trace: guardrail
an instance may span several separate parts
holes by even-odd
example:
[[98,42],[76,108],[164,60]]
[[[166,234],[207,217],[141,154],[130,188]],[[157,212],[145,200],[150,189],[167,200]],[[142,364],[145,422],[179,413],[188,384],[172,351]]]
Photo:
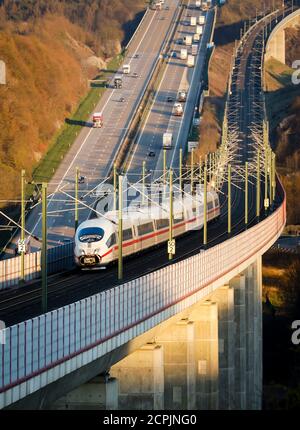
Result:
[[125,45],[125,50],[129,50],[128,49],[133,40],[143,23],[146,17],[149,12],[149,6],[145,11],[145,12],[138,26],[134,32],[126,46]]
[[[0,347],[0,409],[15,402],[80,367],[87,364],[118,347],[188,307],[199,300],[199,295],[204,288],[242,266],[257,255],[262,253],[276,241],[284,226],[286,217],[284,191],[280,189],[284,201],[275,212],[260,223],[236,236],[206,251],[132,281],[48,313],[5,329],[1,336],[7,342]],[[13,399],[6,392],[13,389]],[[114,341],[106,342],[113,337]]]

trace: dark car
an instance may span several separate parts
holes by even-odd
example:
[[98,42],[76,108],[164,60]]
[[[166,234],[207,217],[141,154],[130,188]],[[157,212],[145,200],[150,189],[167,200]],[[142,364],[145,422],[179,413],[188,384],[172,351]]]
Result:
[[120,102],[124,102],[125,100],[124,96],[123,98],[122,96],[119,100]]
[[151,151],[150,151],[148,155],[150,157],[154,157],[155,156],[155,152]]
[[138,77],[138,75],[135,71],[133,74],[134,77]]
[[174,101],[173,97],[169,96],[167,98],[167,102],[173,102]]
[[85,181],[85,177],[83,176],[79,176],[78,181],[79,184],[83,184]]

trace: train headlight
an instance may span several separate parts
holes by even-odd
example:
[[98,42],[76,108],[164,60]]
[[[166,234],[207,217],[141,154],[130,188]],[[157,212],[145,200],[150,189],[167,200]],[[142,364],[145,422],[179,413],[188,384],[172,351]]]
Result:
[[81,248],[80,253],[81,255],[85,255],[85,251],[82,249]]
[[95,254],[100,255],[101,250],[99,249],[95,249],[94,252]]

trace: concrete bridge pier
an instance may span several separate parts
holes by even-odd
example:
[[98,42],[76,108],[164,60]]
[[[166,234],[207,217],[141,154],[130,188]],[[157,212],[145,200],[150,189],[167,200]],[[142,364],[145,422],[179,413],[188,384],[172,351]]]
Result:
[[241,274],[231,279],[230,284],[234,290],[234,317],[235,349],[235,404],[234,409],[242,410],[246,409],[246,326],[245,303],[245,274]]
[[110,376],[108,373],[104,375],[100,375],[94,378],[90,381],[69,392],[69,393],[61,398],[52,405],[51,409],[62,410],[114,410],[118,409],[118,381]]
[[219,410],[229,410],[234,409],[234,404],[235,398],[234,394],[235,386],[235,361],[234,346],[235,342],[234,329],[234,290],[230,285],[226,285],[214,291],[210,297],[212,301],[217,302],[218,306],[218,315],[219,357]]
[[117,378],[119,387],[118,398],[118,406],[120,410],[155,410],[164,409],[164,370],[163,349],[161,345],[155,343],[151,344],[147,344],[126,357],[112,367],[110,371],[111,375]]
[[195,379],[194,340],[194,323],[186,319],[184,319],[170,326],[154,339],[163,346],[164,362],[164,406],[166,410],[188,410],[195,409]]
[[272,57],[284,64],[285,64],[286,59],[285,50],[285,32],[283,28],[280,32],[279,30],[270,41],[268,48],[267,54],[267,58],[268,60],[271,56]]
[[254,388],[255,384],[254,375],[254,365],[255,357],[257,353],[257,339],[255,339],[254,332],[255,317],[254,310],[255,305],[254,298],[254,291],[255,287],[254,276],[254,266],[253,264],[247,268],[245,272],[245,286],[246,326],[246,409],[253,409],[254,405]]
[[189,316],[190,320],[194,321],[195,325],[194,347],[195,355],[196,381],[196,409],[203,410],[214,410],[218,409],[218,388],[219,368],[218,345],[218,308],[217,303],[207,300],[199,303]]
[[253,405],[253,409],[260,410],[262,407],[262,378],[263,380],[262,369],[263,369],[262,362],[263,361],[262,354],[263,343],[262,336],[263,331],[262,326],[262,262],[262,258],[260,255],[253,267],[254,296],[254,337],[255,341],[254,346],[255,346],[254,363],[254,388]]

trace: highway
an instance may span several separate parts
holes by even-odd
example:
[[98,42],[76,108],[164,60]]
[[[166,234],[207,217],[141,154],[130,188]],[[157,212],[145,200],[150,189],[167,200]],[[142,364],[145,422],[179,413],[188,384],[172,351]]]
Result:
[[[167,167],[178,168],[179,162],[179,148],[185,149],[192,117],[199,93],[201,76],[203,75],[203,68],[205,64],[207,48],[207,43],[209,43],[211,36],[214,17],[214,9],[204,12],[192,7],[194,1],[189,2],[190,7],[183,13],[180,25],[179,24],[170,52],[175,53],[176,57],[172,54],[167,63],[161,82],[150,110],[139,136],[133,153],[129,159],[127,170],[129,177],[135,174],[139,175],[141,172],[142,161],[146,161],[146,168],[154,173],[155,180],[163,169],[163,154],[162,147],[163,133],[168,132],[172,133],[174,142],[173,148],[167,151]],[[191,54],[191,46],[187,47],[178,43],[179,40],[188,35],[193,36],[196,28],[189,25],[191,16],[196,16],[198,21],[199,15],[205,15],[205,24],[203,34],[198,45],[198,52],[195,62],[195,67],[191,68],[186,66],[186,60],[180,60],[180,48],[188,48],[188,54]],[[173,106],[177,98],[178,89],[183,89],[188,90],[187,102],[183,104],[184,108],[184,115],[180,117],[172,115]],[[154,152],[155,156],[149,158],[149,152]],[[168,97],[172,98],[173,102],[168,102]]]
[[[169,264],[173,264],[194,254],[198,253],[226,240],[252,226],[267,216],[281,204],[282,196],[278,191],[272,208],[265,212],[263,208],[263,198],[261,194],[261,214],[260,219],[256,219],[255,202],[256,195],[255,188],[255,181],[253,177],[249,187],[249,222],[247,228],[244,223],[244,190],[241,184],[232,187],[232,234],[227,233],[227,187],[225,183],[221,197],[222,210],[220,219],[216,222],[209,224],[208,229],[208,244],[203,246],[203,231],[191,231],[176,241],[176,257],[169,263],[168,258],[166,244],[146,252],[137,257],[132,257],[124,261],[124,278],[122,282],[117,281],[117,265],[112,265],[104,271],[82,272],[75,270],[69,273],[55,275],[49,278],[48,309],[52,310],[105,290],[163,267]],[[40,314],[41,310],[41,285],[40,281],[22,287],[4,291],[0,295],[0,319],[5,321],[8,326]],[[260,36],[260,31],[264,24],[259,24],[255,28],[241,50],[236,63],[236,72],[238,79],[233,83],[230,104],[234,104],[236,100],[250,100],[250,95],[259,97],[261,81],[256,76],[253,80],[249,78],[253,71],[251,64],[253,47]],[[240,136],[248,136],[249,129],[254,115],[253,105],[245,102],[238,105],[238,116],[239,132]],[[250,152],[251,139],[248,137],[240,142],[236,162],[240,163],[246,161]]]
[[[117,151],[123,139],[135,110],[138,106],[154,66],[166,41],[171,33],[178,11],[179,0],[167,0],[162,11],[149,10],[136,36],[130,45],[124,63],[131,65],[131,73],[123,76],[123,89],[108,88],[95,108],[94,112],[103,112],[104,120],[104,127],[95,129],[91,127],[91,117],[89,123],[83,129],[60,165],[48,187],[49,198],[47,223],[48,229],[48,246],[54,246],[62,243],[65,239],[74,237],[74,203],[70,200],[66,205],[66,196],[58,191],[54,196],[52,193],[62,188],[74,195],[74,183],[76,167],[80,168],[80,172],[86,179],[85,183],[81,188],[80,192],[84,195],[86,190],[90,190],[100,183],[102,179],[106,177],[112,166]],[[42,234],[41,217],[41,205],[39,204],[31,211],[26,220],[26,229],[36,236],[40,238]],[[31,251],[39,249],[42,244],[31,237]],[[80,222],[88,218],[90,211],[84,208],[80,212]],[[19,236],[15,236],[14,242],[9,248],[7,254],[12,255]],[[93,199],[88,196],[84,200],[85,204],[89,205],[93,204]],[[126,100],[123,102],[119,101],[122,96]],[[137,77],[132,76],[137,72]]]

